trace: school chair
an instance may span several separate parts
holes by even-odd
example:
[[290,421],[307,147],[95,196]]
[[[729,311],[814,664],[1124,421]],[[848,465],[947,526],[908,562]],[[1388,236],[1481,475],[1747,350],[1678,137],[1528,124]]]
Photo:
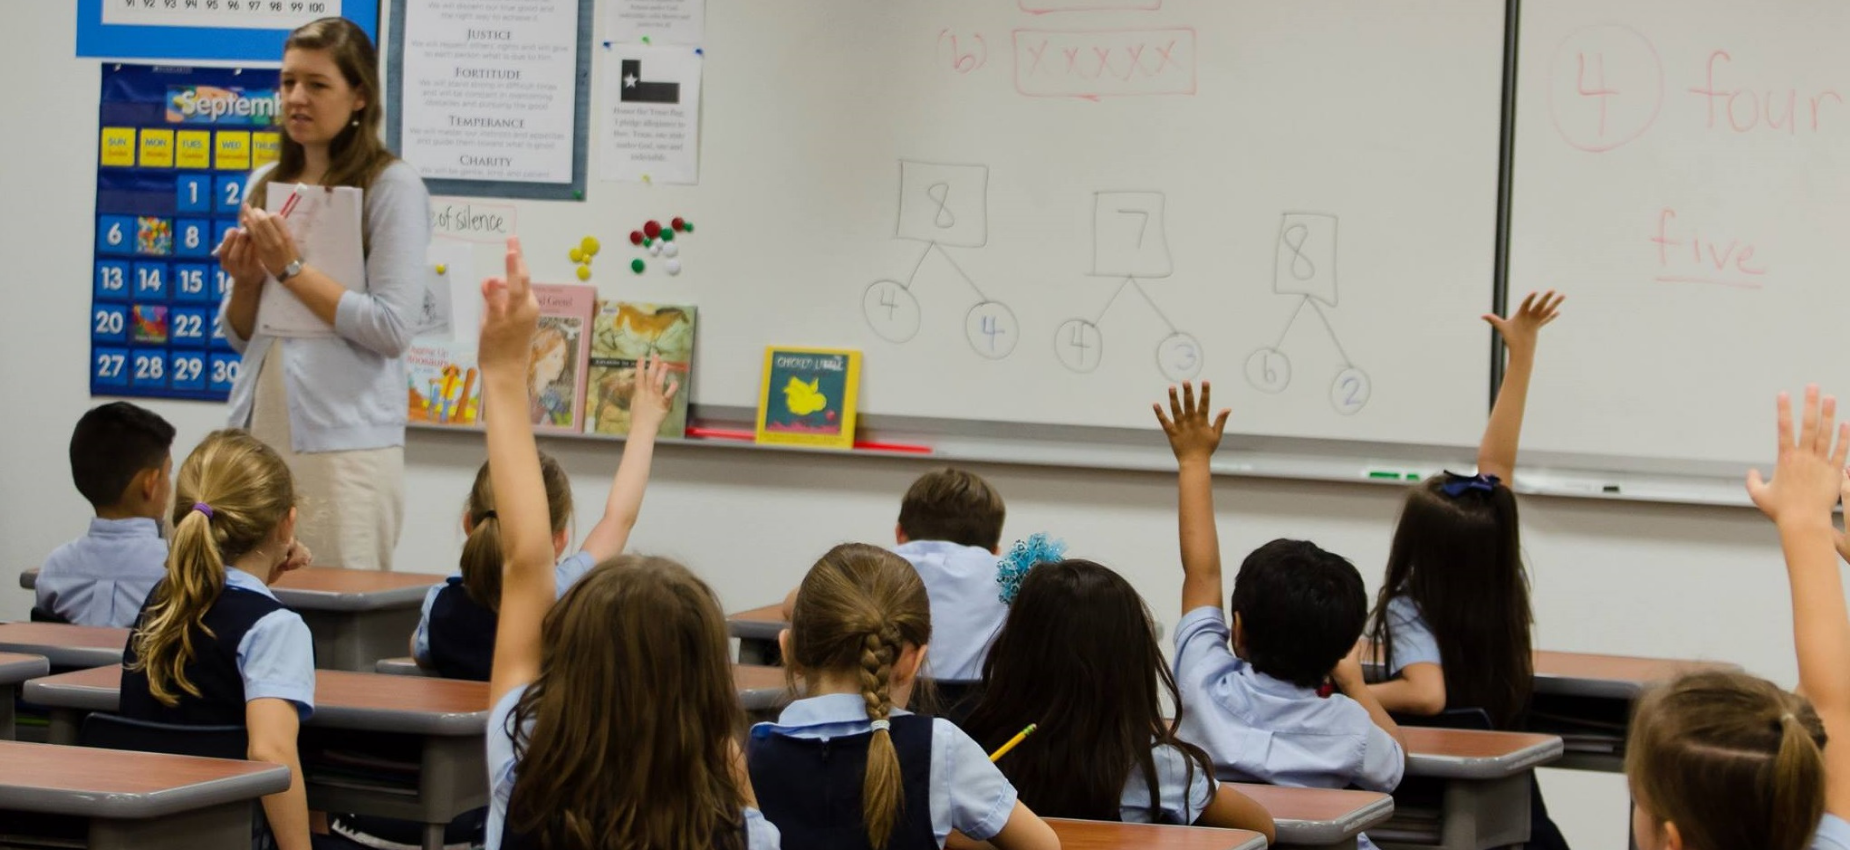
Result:
[[69,620],[62,617],[53,612],[39,607],[35,605],[30,609],[29,618],[31,622],[42,622],[47,623],[70,624]]

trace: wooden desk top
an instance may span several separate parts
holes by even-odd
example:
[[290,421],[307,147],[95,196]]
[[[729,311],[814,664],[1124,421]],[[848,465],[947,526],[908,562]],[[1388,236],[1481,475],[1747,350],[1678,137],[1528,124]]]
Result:
[[1394,810],[1393,798],[1386,794],[1362,791],[1298,788],[1242,783],[1227,783],[1259,804],[1273,816],[1277,830],[1278,843],[1284,845],[1316,847],[1339,844],[1392,817]]
[[788,625],[783,616],[781,603],[728,615],[729,632],[735,637],[759,640],[775,640],[779,632]]
[[1265,846],[1264,837],[1256,832],[1196,827],[1114,823],[1047,818],[1047,822],[1059,838],[1063,850],[1262,850]]
[[154,817],[277,793],[290,787],[290,774],[287,767],[259,762],[210,759],[112,750],[0,741],[0,809],[96,818],[135,819]]
[[46,675],[49,671],[49,662],[43,656],[5,653],[0,653],[0,685],[14,685],[29,679]]
[[1407,775],[1453,779],[1492,779],[1510,776],[1559,759],[1565,750],[1562,739],[1553,735],[1411,727],[1401,727],[1408,751]]
[[91,667],[121,662],[130,630],[79,626],[66,624],[21,622],[0,624],[0,651],[37,655],[46,658],[53,667]]
[[[326,670],[316,670],[316,710],[307,723],[312,726],[449,737],[484,735],[488,713],[488,683]],[[113,712],[119,709],[121,666],[113,665],[31,680],[25,686],[24,695],[30,701],[53,708]]]
[[1553,651],[1537,651],[1534,658],[1536,691],[1540,693],[1633,700],[1638,698],[1650,684],[1666,681],[1684,673],[1701,670],[1739,671],[1740,665],[1722,662],[1664,659]]
[[403,573],[323,567],[309,567],[282,575],[271,588],[280,602],[297,610],[363,611],[420,606],[429,587],[444,583],[445,576],[433,574]]

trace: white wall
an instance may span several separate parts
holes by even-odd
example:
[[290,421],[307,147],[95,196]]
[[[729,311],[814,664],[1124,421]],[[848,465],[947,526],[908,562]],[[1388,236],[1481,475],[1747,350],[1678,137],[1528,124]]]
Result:
[[[96,65],[71,58],[75,15],[65,3],[11,4],[9,48],[0,52],[0,78],[11,81],[0,103],[8,128],[0,137],[0,253],[7,270],[0,313],[0,397],[6,398],[0,464],[0,619],[24,618],[30,595],[13,587],[10,575],[84,529],[88,508],[69,483],[66,448],[70,426],[88,405],[86,360],[96,136],[94,95],[72,99],[71,92],[96,92]],[[1732,660],[1785,683],[1795,679],[1783,577],[1772,529],[1750,511],[1535,498],[1525,502],[1525,536],[1534,582],[1539,645],[1545,648]],[[779,599],[824,548],[847,539],[887,542],[904,485],[930,465],[922,460],[802,456],[670,446],[663,448],[635,548],[682,557],[713,583],[730,609]],[[1010,502],[1008,540],[1045,529],[1069,541],[1073,554],[1099,559],[1129,575],[1165,621],[1174,623],[1178,605],[1173,480],[1164,475],[980,466]],[[1231,565],[1257,544],[1280,534],[1308,538],[1352,558],[1374,585],[1378,581],[1400,495],[1389,487],[1225,479],[1217,487],[1225,557]],[[408,451],[409,522],[397,556],[402,568],[440,571],[452,567],[461,547],[457,513],[483,451],[468,435],[413,433]],[[1625,787],[1621,778],[1544,771],[1553,811],[1578,847],[1620,847],[1626,823]],[[598,515],[620,444],[546,442],[575,476],[581,529]],[[224,420],[222,407],[206,404],[150,403],[180,428],[176,457]]]

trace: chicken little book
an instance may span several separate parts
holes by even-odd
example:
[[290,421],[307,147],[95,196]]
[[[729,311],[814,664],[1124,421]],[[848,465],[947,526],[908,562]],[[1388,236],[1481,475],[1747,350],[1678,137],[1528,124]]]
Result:
[[857,350],[773,347],[767,348],[757,416],[756,439],[761,443],[826,448],[851,449],[855,434],[856,403],[861,353]]

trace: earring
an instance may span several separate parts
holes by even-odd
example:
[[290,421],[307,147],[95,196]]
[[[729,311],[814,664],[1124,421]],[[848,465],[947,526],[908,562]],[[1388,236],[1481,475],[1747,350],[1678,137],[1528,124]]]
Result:
[[359,127],[361,122],[358,118],[352,119],[351,126],[354,127]]

